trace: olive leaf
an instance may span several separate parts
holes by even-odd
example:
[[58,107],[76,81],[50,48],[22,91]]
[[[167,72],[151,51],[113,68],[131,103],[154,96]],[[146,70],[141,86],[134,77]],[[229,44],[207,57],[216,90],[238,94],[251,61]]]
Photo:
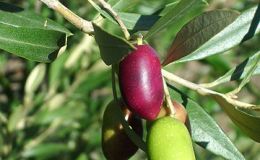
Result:
[[237,107],[229,103],[226,99],[221,96],[217,95],[211,95],[216,101],[223,109],[234,123],[245,133],[254,140],[258,142],[260,142],[260,134],[259,136],[260,130],[260,117],[249,114],[241,110],[236,108]]
[[24,11],[23,9],[1,2],[0,3],[0,48],[6,51],[27,59],[40,62],[50,62],[54,60],[57,56],[61,48],[66,45],[67,37],[71,35],[70,31],[65,28],[57,23],[49,19],[42,17],[38,15],[33,12],[28,11]]
[[[184,62],[202,59],[210,56],[222,53],[239,44],[244,38],[244,37],[248,32],[252,24],[252,21],[256,15],[255,14],[257,7],[253,7],[245,11],[234,21],[213,37],[190,54],[174,62],[175,63]],[[258,25],[253,33],[254,34],[256,34],[260,32],[260,25]]]
[[145,39],[148,39],[158,32],[162,30],[171,25],[175,25],[175,30],[177,30],[186,23],[190,20],[197,15],[201,13],[202,10],[205,6],[207,4],[206,1],[202,0],[182,0],[174,7],[162,17],[154,24],[145,36]]
[[[125,25],[127,29],[132,30],[136,30],[141,31],[150,29],[150,28],[160,17],[156,15],[143,15],[134,13],[118,12],[118,15]],[[105,10],[99,6],[91,0],[88,0],[94,8],[110,21],[116,24],[117,24],[116,20]]]
[[111,34],[100,28],[100,27],[93,23],[94,30],[95,34],[95,39],[99,47],[102,60],[108,65],[110,65],[118,62],[125,56],[135,49],[135,47],[127,41],[124,39]]
[[197,91],[200,95],[212,97],[223,109],[235,124],[237,124],[241,129],[243,131],[250,137],[255,140],[255,141],[260,142],[260,138],[259,131],[260,128],[258,124],[260,123],[260,117],[257,117],[246,113],[236,108],[241,108],[245,109],[249,111],[254,110],[260,110],[260,106],[252,104],[250,104],[239,101],[231,96],[210,90],[201,86],[185,80],[170,73],[164,70],[161,71],[166,79],[172,79],[170,80],[171,84],[173,82],[173,78],[178,79],[176,82],[178,83],[183,82],[187,83],[184,85],[189,88]]
[[214,81],[214,82],[203,84],[203,86],[209,87],[213,87],[221,84],[227,82],[242,79],[247,75],[251,76],[253,75],[260,74],[260,66],[259,62],[260,52],[257,52],[252,56],[248,58],[241,63],[235,67],[234,67],[231,69],[225,74]]
[[191,126],[191,131],[192,139],[195,143],[209,151],[217,155],[224,157],[225,159],[238,160],[243,160],[245,159],[242,154],[241,154],[230,140],[210,115],[204,111],[202,107],[190,98],[180,91],[172,86],[170,86],[170,94],[172,98],[173,98],[184,105],[187,111]]
[[183,57],[191,53],[223,29],[231,23],[238,17],[238,13],[233,11],[225,10],[215,10],[207,12],[206,12],[199,16],[195,18],[183,27],[180,32],[179,31],[169,50],[167,55],[162,65],[166,65]]
[[64,153],[69,151],[69,147],[65,144],[59,143],[44,143],[32,148],[27,149],[22,152],[22,157],[26,158],[35,157],[45,157],[45,158],[54,156],[55,155],[61,154],[62,152]]

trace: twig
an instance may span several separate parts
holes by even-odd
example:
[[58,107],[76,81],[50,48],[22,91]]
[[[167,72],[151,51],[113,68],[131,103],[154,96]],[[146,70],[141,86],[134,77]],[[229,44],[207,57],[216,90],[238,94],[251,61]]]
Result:
[[117,102],[118,98],[116,88],[116,82],[115,71],[115,67],[116,66],[112,65],[112,70],[111,68],[112,76],[112,88],[114,100],[116,100]]
[[166,80],[171,81],[169,82],[174,82],[191,89],[196,91],[200,94],[204,96],[208,96],[212,95],[219,96],[223,98],[229,103],[235,106],[236,107],[246,109],[256,110],[260,110],[259,106],[258,106],[251,104],[246,103],[236,100],[229,96],[212,90],[205,88],[204,87],[186,80],[171,73],[163,69],[162,70],[162,74]]
[[120,119],[125,132],[128,136],[131,141],[142,150],[145,152],[146,152],[146,145],[145,143],[135,132],[129,125],[127,121],[125,119],[123,115],[123,113],[121,110],[122,114],[120,114],[118,115]]
[[51,125],[43,132],[37,137],[34,139],[30,141],[27,144],[26,143],[24,148],[26,149],[30,149],[36,146],[46,139],[49,136],[54,132],[55,132],[60,125],[62,121],[60,120],[62,119],[55,119]]
[[142,45],[143,43],[143,35],[140,33],[139,32],[137,39],[137,45]]
[[66,61],[64,67],[65,69],[69,69],[71,68],[80,61],[80,57],[81,58],[83,54],[88,54],[92,53],[90,52],[93,47],[92,47],[94,42],[94,38],[93,37],[88,35],[89,34],[84,34],[84,36],[81,40],[80,43],[78,43],[76,47],[74,47],[70,53],[70,55],[68,59]]
[[[145,152],[146,152],[146,147],[145,143],[142,139],[142,138],[139,137],[132,128],[131,128],[123,115],[123,111],[121,110],[120,109],[121,114],[118,115],[120,119],[122,125],[125,132],[131,141],[142,150]],[[115,67],[116,66],[112,65],[112,85],[114,100],[118,100],[117,94],[116,90],[117,90],[116,86]]]
[[34,9],[36,13],[40,13],[42,5],[42,2],[40,1],[36,1],[34,7]]
[[167,104],[168,108],[169,107],[171,115],[174,115],[175,114],[175,110],[173,105],[171,99],[167,85],[165,80],[163,77],[163,85],[165,96],[165,97]]
[[123,22],[120,18],[119,16],[113,9],[110,5],[111,4],[109,4],[103,0],[98,0],[102,6],[104,8],[109,11],[114,18],[120,26],[124,34],[126,39],[128,40],[130,39],[130,35],[126,27]]
[[163,69],[162,70],[162,75],[168,80],[182,85],[186,87],[196,91],[202,95],[217,94],[217,92],[213,91],[196,84],[181,78],[182,77],[179,77]]
[[61,15],[75,26],[84,32],[88,34],[93,34],[94,29],[93,28],[92,23],[89,21],[85,20],[74,13],[62,4],[57,0],[40,0],[44,3],[50,8],[56,11],[61,14]]

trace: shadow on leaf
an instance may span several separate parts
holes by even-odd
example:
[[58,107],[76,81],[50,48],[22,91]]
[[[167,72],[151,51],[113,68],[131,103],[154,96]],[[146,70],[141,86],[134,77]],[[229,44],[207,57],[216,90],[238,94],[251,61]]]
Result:
[[255,13],[250,26],[248,31],[244,37],[243,38],[241,42],[242,43],[252,38],[254,35],[259,24],[260,20],[260,5],[259,3]]
[[24,9],[10,4],[2,2],[0,2],[0,10],[8,12],[20,12],[24,10]]
[[231,80],[230,78],[231,81],[240,79],[244,71],[246,66],[247,66],[249,59],[248,57],[247,59],[243,61],[240,65],[237,66],[231,76]]

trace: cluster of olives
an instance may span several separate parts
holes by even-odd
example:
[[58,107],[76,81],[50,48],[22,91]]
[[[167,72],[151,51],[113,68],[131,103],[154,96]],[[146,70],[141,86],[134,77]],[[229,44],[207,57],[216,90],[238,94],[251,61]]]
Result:
[[173,103],[175,111],[174,116],[170,116],[169,110],[163,106],[164,95],[163,82],[161,71],[161,67],[159,59],[155,50],[148,45],[138,45],[134,51],[128,55],[120,62],[118,75],[120,88],[122,99],[118,100],[114,100],[108,104],[103,117],[102,136],[102,147],[105,157],[109,160],[125,160],[134,155],[138,148],[129,138],[125,132],[119,116],[122,112],[125,119],[134,132],[142,138],[143,134],[143,128],[141,118],[147,120],[146,152],[149,159],[152,160],[194,160],[195,156],[193,151],[191,138],[188,130],[189,124],[187,114],[184,107],[179,103],[175,101]]

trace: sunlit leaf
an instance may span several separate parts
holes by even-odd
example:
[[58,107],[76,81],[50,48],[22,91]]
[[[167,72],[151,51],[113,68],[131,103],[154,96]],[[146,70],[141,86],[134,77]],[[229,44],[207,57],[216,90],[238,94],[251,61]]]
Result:
[[184,94],[175,88],[171,87],[170,91],[171,97],[182,103],[185,106],[188,113],[189,118],[191,126],[191,130],[192,140],[202,147],[217,155],[221,156],[227,159],[231,159],[242,160],[246,159],[243,156],[236,148],[218,125],[212,118],[212,117],[205,112],[200,105],[195,102]]
[[66,43],[67,36],[72,35],[67,29],[53,21],[49,19],[40,16],[32,12],[28,11],[23,11],[21,8],[17,8],[14,6],[0,2],[0,48],[6,51],[25,58],[31,60],[41,62],[50,62],[56,58],[59,51]]
[[169,49],[168,54],[165,59],[162,65],[166,65],[183,57],[191,53],[201,46],[202,45],[219,32],[231,23],[238,17],[238,13],[233,11],[223,10],[215,10],[207,12],[206,12],[199,16],[195,18],[183,27],[179,33],[177,35],[170,48]]
[[[237,45],[242,41],[244,37],[248,32],[252,24],[252,20],[255,15],[255,14],[257,7],[253,7],[245,11],[232,23],[225,28],[196,50],[187,56],[175,61],[176,63],[181,62],[185,62],[189,61],[202,59],[212,55],[219,54]],[[253,34],[255,34],[259,33],[260,29],[260,24],[256,29]]]
[[[66,35],[71,35],[72,33],[67,29],[63,26],[52,20],[41,16],[33,12],[28,10],[24,10],[21,8],[19,8],[10,4],[0,2],[0,23],[1,23],[16,27],[35,28],[39,29],[50,30],[58,31],[64,33],[68,34]],[[16,10],[12,9],[9,8],[16,8]]]
[[[243,79],[250,70],[251,68],[255,68],[252,72],[251,74],[253,75],[260,74],[260,64],[257,59],[259,58],[260,54],[260,52],[259,52],[248,58],[240,64],[237,66],[228,71],[227,73],[219,78],[213,82],[205,84],[204,85],[208,87],[212,87],[223,83],[235,80]],[[256,64],[257,64],[255,67],[253,66]]]

